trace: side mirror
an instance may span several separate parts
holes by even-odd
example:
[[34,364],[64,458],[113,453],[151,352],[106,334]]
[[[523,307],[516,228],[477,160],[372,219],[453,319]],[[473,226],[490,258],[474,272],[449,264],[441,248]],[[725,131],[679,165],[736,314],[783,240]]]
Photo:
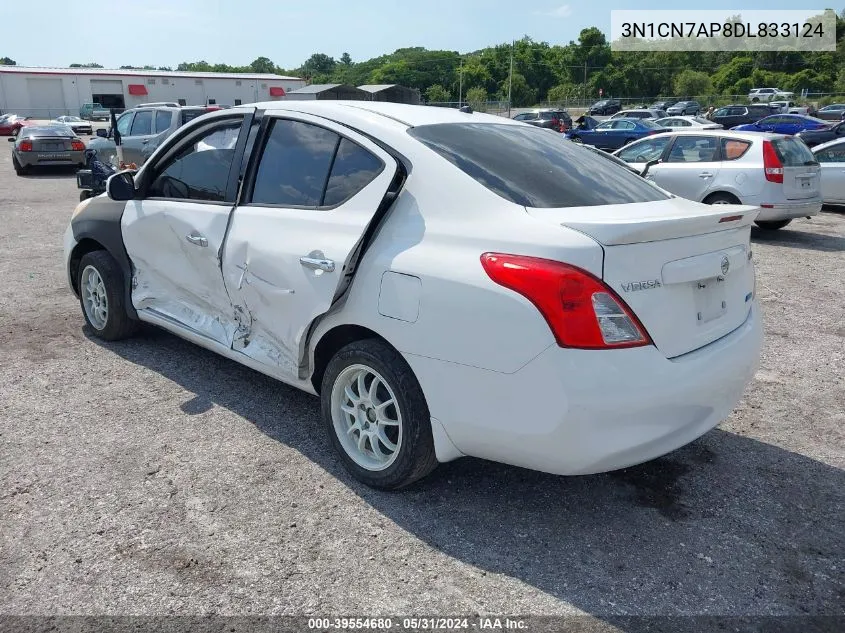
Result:
[[103,138],[108,138],[108,134],[107,130],[100,128],[99,127],[96,131],[96,136]]
[[106,184],[107,195],[111,199],[117,201],[126,201],[134,199],[136,193],[135,188],[134,178],[131,172],[127,171],[121,171],[109,177]]
[[647,162],[643,170],[640,174],[645,179],[649,171],[652,167],[658,164],[662,163],[662,159],[658,158]]

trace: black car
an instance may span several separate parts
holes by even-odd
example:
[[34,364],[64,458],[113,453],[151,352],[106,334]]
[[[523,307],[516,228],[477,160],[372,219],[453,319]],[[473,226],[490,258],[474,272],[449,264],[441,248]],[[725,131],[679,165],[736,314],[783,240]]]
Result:
[[729,129],[733,127],[757,122],[761,119],[771,115],[771,111],[768,104],[752,104],[750,105],[731,105],[722,107],[717,109],[710,118],[715,123],[722,125],[725,129]]
[[815,130],[805,130],[795,135],[806,143],[805,144],[811,147],[823,143],[837,139],[845,138],[845,121],[837,123],[832,123],[829,127]]
[[665,110],[679,102],[675,99],[668,99],[666,100],[658,101],[649,106],[650,109]]
[[610,115],[620,111],[621,109],[621,102],[614,99],[608,99],[606,100],[598,101],[589,108],[587,112],[588,115]]
[[521,113],[513,117],[514,120],[524,122],[541,128],[552,129],[559,132],[565,132],[572,128],[572,120],[569,114],[565,110],[557,109],[538,109]]

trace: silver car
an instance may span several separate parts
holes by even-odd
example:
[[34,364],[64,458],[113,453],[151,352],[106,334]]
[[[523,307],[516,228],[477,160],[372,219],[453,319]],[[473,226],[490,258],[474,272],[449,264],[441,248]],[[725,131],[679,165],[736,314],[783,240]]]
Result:
[[[117,129],[121,138],[124,162],[141,166],[160,144],[184,124],[210,111],[218,109],[201,106],[175,107],[170,105],[160,106],[152,105],[148,107],[140,107],[125,111],[117,119]],[[89,143],[89,148],[97,150],[98,160],[116,165],[116,149],[113,130],[98,129],[96,138]]]
[[623,110],[611,116],[610,119],[625,118],[632,118],[656,120],[666,117],[667,115],[666,111],[657,109],[643,108],[639,109],[633,109]]
[[8,140],[13,143],[12,154],[13,167],[18,175],[26,175],[33,167],[52,166],[62,166],[79,168],[85,166],[85,143],[66,126],[58,125],[56,126],[28,126],[21,129],[17,136]]
[[51,126],[58,125],[65,125],[71,128],[75,134],[80,135],[84,134],[89,136],[93,134],[92,122],[84,120],[77,116],[67,115],[65,116],[60,116],[47,124]]
[[821,187],[824,204],[845,205],[845,137],[831,141],[815,146],[812,150],[821,167]]
[[769,133],[708,130],[674,131],[648,137],[620,149],[614,154],[640,171],[651,161],[660,161],[649,168],[648,177],[663,189],[682,197],[710,204],[742,204],[762,207],[755,223],[763,229],[780,229],[798,217],[808,217],[818,213],[822,206],[820,166],[814,155],[803,142],[790,136]]

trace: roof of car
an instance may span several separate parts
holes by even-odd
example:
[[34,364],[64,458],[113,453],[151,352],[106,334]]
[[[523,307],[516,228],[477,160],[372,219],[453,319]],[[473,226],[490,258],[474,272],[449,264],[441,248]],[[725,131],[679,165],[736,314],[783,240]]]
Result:
[[845,144],[845,138],[838,138],[819,144],[811,148],[811,150],[813,153],[836,146]]
[[342,122],[367,121],[384,125],[389,121],[407,127],[441,123],[459,123],[478,122],[495,123],[507,125],[525,125],[509,118],[475,112],[465,113],[453,108],[355,100],[323,101],[274,101],[238,106],[225,112],[246,108],[255,108],[270,112],[294,111],[323,117]]
[[680,135],[711,136],[728,137],[747,140],[757,140],[762,138],[766,139],[787,138],[789,135],[766,132],[748,131],[742,131],[719,129],[681,128],[666,132],[660,134],[677,136]]

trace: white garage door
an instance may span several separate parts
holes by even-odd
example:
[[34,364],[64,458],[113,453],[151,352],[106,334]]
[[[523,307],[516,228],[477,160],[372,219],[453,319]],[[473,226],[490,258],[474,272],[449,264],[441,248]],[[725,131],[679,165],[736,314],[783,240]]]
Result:
[[90,85],[92,94],[112,94],[123,95],[123,84],[121,80],[91,80]]
[[61,79],[31,78],[27,78],[27,85],[30,103],[30,108],[33,112],[33,115],[40,118],[50,118],[64,114],[66,107]]

